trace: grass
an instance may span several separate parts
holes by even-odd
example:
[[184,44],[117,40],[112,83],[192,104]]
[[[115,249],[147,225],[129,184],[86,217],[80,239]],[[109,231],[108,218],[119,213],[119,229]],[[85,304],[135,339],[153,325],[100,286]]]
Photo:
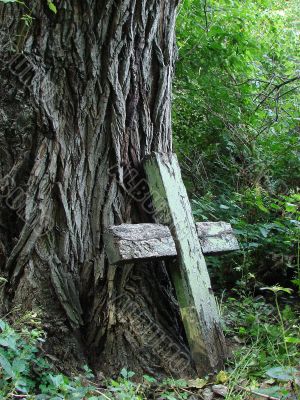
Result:
[[[225,332],[233,348],[232,357],[228,364],[227,370],[229,375],[229,382],[228,399],[236,399],[236,392],[239,387],[267,394],[272,393],[273,397],[287,398],[293,390],[298,397],[297,372],[294,368],[299,365],[300,358],[299,351],[300,324],[299,313],[288,305],[279,305],[279,287],[269,288],[275,290],[275,297],[273,301],[267,303],[263,296],[253,297],[244,296],[238,299],[229,296],[223,309],[223,315],[226,320]],[[276,367],[278,374],[273,373]]]

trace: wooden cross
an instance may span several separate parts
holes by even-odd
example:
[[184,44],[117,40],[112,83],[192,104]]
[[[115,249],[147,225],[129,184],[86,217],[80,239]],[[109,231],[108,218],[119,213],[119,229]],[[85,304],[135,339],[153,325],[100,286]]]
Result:
[[195,224],[186,190],[182,180],[177,157],[173,154],[166,154],[154,153],[146,158],[144,165],[157,224],[125,224],[109,227],[104,237],[105,246],[108,257],[110,263],[118,265],[143,260],[152,260],[178,257],[177,261],[170,269],[171,277],[174,285],[187,338],[195,365],[199,374],[206,374],[222,368],[226,353],[225,339],[221,327],[219,315],[203,254],[219,254],[239,249],[237,241],[229,224],[222,222],[205,222]]

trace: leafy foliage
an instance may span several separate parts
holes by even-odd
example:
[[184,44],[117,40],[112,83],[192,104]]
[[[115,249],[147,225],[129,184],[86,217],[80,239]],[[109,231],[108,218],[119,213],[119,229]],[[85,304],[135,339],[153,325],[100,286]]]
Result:
[[222,285],[227,284],[233,285],[237,280],[239,284],[252,290],[254,286],[259,286],[259,280],[273,284],[279,281],[284,284],[291,285],[291,281],[299,292],[299,252],[300,230],[300,206],[298,193],[287,196],[281,195],[273,198],[267,191],[246,189],[243,193],[233,193],[230,197],[225,195],[215,196],[209,193],[205,196],[194,198],[193,203],[195,217],[199,220],[224,220],[231,223],[239,240],[241,250],[234,255],[230,255],[219,258],[208,258],[212,276]]
[[[145,400],[150,398],[163,400],[177,400],[192,399],[206,390],[211,391],[210,386],[215,383],[228,386],[228,399],[242,399],[237,390],[239,383],[263,393],[278,393],[285,398],[287,383],[299,373],[294,367],[299,361],[299,342],[285,338],[298,339],[300,331],[298,315],[287,305],[281,312],[281,317],[276,314],[276,308],[270,304],[266,303],[262,297],[254,298],[245,296],[240,298],[230,297],[221,305],[222,315],[226,317],[225,330],[228,340],[236,344],[233,357],[229,363],[227,372],[222,371],[212,380],[208,378],[199,378],[191,380],[153,377],[148,375],[136,378],[135,373],[124,368],[120,372],[120,376],[115,379],[96,379],[88,367],[84,365],[82,375],[69,377],[59,372],[49,362],[43,354],[42,347],[45,337],[37,314],[31,313],[25,316],[13,326],[0,319],[0,399],[23,398],[34,400],[72,400],[79,399],[102,400]],[[285,288],[269,288],[276,293],[285,293]],[[282,335],[281,319],[284,325],[285,339]],[[267,380],[268,384],[261,388],[261,383]]]
[[[191,158],[200,153],[202,160],[202,175],[209,177],[208,184],[218,184],[223,192],[225,182],[236,188],[255,183],[272,188],[284,185],[294,184],[295,174],[299,165],[299,133],[299,90],[299,69],[297,53],[297,41],[299,37],[299,31],[291,29],[292,2],[274,1],[206,1],[184,0],[178,22],[178,34],[179,58],[175,82],[174,129],[177,148]],[[275,174],[276,182],[264,182],[268,174]],[[197,190],[203,190],[203,185],[197,185]],[[298,15],[292,15],[296,21]]]
[[120,371],[120,376],[116,379],[109,379],[103,382],[99,387],[92,372],[87,366],[83,366],[83,372],[81,376],[68,377],[58,372],[42,355],[41,345],[44,340],[44,334],[39,328],[40,323],[36,315],[32,313],[18,323],[20,331],[15,329],[3,320],[0,320],[0,399],[23,398],[38,400],[57,400],[61,399],[68,400],[82,399],[99,400],[109,399],[128,400],[143,400],[148,398],[148,394],[150,390],[155,398],[170,400],[177,399],[187,399],[186,386],[201,387],[206,384],[200,379],[188,382],[184,380],[166,379],[161,381],[145,374],[141,382],[134,382],[135,373],[124,368]]
[[[135,373],[124,368],[120,371],[120,376],[116,379],[110,379],[103,381],[101,387],[97,385],[93,373],[87,366],[83,366],[83,372],[81,376],[69,377],[56,371],[55,367],[50,364],[42,354],[42,344],[44,340],[44,334],[40,327],[40,322],[36,313],[29,313],[16,323],[15,329],[5,321],[0,319],[0,399],[23,398],[38,400],[57,400],[61,399],[68,400],[82,399],[101,400],[107,399],[130,400],[142,400],[148,398],[147,394],[150,389],[154,394],[157,390],[157,398],[169,400],[189,398],[185,392],[180,393],[180,388],[188,387],[190,383],[183,380],[168,379],[160,381],[153,377],[144,374],[142,382],[133,382]],[[201,387],[202,379],[197,381],[193,381],[192,384]]]
[[[177,26],[179,54],[176,73],[173,114],[175,143],[193,202],[195,215],[200,220],[214,220],[221,219],[231,222],[239,236],[242,246],[242,252],[234,258],[226,257],[223,261],[211,260],[212,273],[221,280],[230,275],[247,285],[250,277],[254,275],[272,284],[283,277],[283,284],[287,284],[292,278],[295,285],[299,285],[299,242],[300,234],[298,189],[300,164],[299,111],[299,80],[298,43],[300,35],[299,24],[300,11],[296,1],[247,0],[243,1],[183,0]],[[229,275],[228,268],[231,272],[234,264],[234,273]]]

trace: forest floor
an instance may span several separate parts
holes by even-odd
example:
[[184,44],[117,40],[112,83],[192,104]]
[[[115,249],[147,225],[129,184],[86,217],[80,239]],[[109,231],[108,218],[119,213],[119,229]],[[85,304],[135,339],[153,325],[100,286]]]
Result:
[[[123,368],[118,379],[104,379],[100,382],[95,379],[91,370],[85,366],[82,376],[68,377],[54,370],[39,352],[39,342],[43,342],[43,333],[40,328],[40,322],[36,315],[29,314],[13,328],[0,319],[0,398],[4,399],[65,400],[81,399],[102,400],[108,399],[137,400],[158,399],[163,400],[194,399],[211,400],[215,399],[242,400],[279,399],[300,400],[300,358],[299,354],[300,336],[300,310],[295,308],[295,298],[289,293],[285,293],[284,288],[272,287],[272,297],[242,295],[236,296],[224,296],[219,305],[224,324],[224,329],[231,354],[224,371],[220,371],[217,376],[190,380],[169,378],[165,379],[144,375],[142,379],[137,379],[134,373]],[[280,293],[284,295],[284,300],[279,297]]]

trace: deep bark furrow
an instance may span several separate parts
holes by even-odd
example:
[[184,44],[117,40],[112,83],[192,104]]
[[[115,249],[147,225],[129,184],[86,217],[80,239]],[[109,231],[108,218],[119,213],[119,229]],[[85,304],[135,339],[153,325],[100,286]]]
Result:
[[[19,18],[23,12],[20,6],[0,4],[1,40],[5,42],[3,32],[7,32],[14,42],[14,46],[5,46],[2,51],[5,61],[16,55],[32,67],[33,75],[31,82],[24,84],[8,62],[1,65],[0,74],[4,89],[0,99],[0,150],[3,155],[0,167],[1,189],[4,194],[19,186],[24,187],[24,221],[20,221],[16,211],[8,206],[2,196],[0,211],[0,272],[10,280],[2,294],[3,308],[18,305],[21,312],[31,308],[40,310],[48,333],[46,350],[59,358],[69,349],[65,361],[67,370],[78,369],[83,363],[86,355],[97,370],[107,373],[125,366],[137,370],[168,371],[170,354],[161,343],[153,347],[142,328],[136,328],[134,320],[141,313],[162,334],[166,333],[168,343],[187,353],[168,276],[163,265],[118,268],[109,266],[104,252],[102,234],[108,225],[129,222],[147,222],[152,219],[126,188],[126,181],[136,174],[137,184],[143,178],[139,162],[152,150],[166,152],[171,150],[170,101],[174,46],[175,0],[118,0],[92,1],[66,0],[58,5],[58,13],[53,15],[44,2],[29,2],[34,18],[32,26],[18,39],[22,27]],[[113,300],[120,295],[137,309],[136,316],[123,310],[121,300]],[[23,118],[14,125],[16,109]],[[21,100],[15,102],[16,92]],[[21,183],[18,176],[26,177]],[[10,175],[10,183],[4,180]]]

